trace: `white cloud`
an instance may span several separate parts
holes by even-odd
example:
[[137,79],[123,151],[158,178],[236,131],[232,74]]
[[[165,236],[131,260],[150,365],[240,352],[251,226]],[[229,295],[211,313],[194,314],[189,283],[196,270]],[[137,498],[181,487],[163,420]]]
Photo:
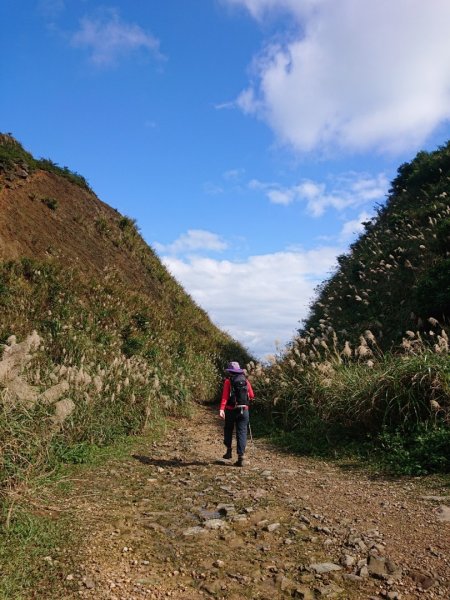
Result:
[[203,190],[205,194],[210,195],[218,195],[224,193],[224,191],[223,187],[212,182],[205,182],[203,185]]
[[242,178],[245,173],[245,169],[241,168],[237,168],[235,169],[231,169],[224,172],[222,176],[227,181],[231,181],[233,182],[238,181]]
[[314,6],[316,6],[323,0],[226,0],[229,4],[239,6],[245,6],[254,18],[261,19],[270,11],[275,10],[285,10],[290,11],[300,16],[304,14]]
[[236,101],[243,111],[261,118],[271,126],[280,141],[301,152],[337,148],[355,151],[373,149],[395,152],[418,148],[438,125],[450,119],[450,45],[448,41],[450,22],[450,2],[446,0],[377,0],[227,0],[228,4],[245,6],[255,18],[262,20],[271,11],[289,11],[294,18],[296,34],[286,32],[284,41],[269,42],[255,62],[255,79]]
[[309,304],[314,295],[314,288],[329,272],[342,249],[334,247],[323,247],[308,251],[287,251],[249,257],[246,261],[237,262],[197,257],[183,258],[163,257],[164,262],[171,272],[200,305],[209,313],[214,322],[260,357],[275,351],[275,340],[280,340],[283,345],[291,339],[297,328],[300,320],[306,316]]
[[65,7],[65,0],[39,0],[38,5],[38,9],[43,16],[47,18],[52,19],[57,17],[64,11]]
[[223,102],[215,104],[214,107],[217,110],[228,110],[235,109],[236,107],[236,102],[234,101],[225,101],[227,102]]
[[155,242],[153,245],[158,252],[172,254],[178,254],[202,250],[213,251],[223,251],[228,247],[226,242],[220,238],[217,234],[208,231],[197,229],[192,229],[183,234],[176,240],[173,243],[166,245]]
[[364,227],[363,223],[370,221],[373,215],[372,215],[365,211],[362,211],[356,219],[345,222],[342,228],[340,233],[339,238],[341,242],[346,242],[353,238],[364,231]]
[[308,213],[315,217],[321,216],[330,207],[340,211],[349,208],[355,208],[376,200],[384,200],[388,187],[388,181],[382,173],[374,177],[363,174],[352,173],[339,177],[334,183],[331,190],[325,183],[306,180],[291,186],[285,187],[277,183],[267,183],[254,179],[249,182],[248,187],[253,190],[262,191],[272,203],[286,205],[290,204],[295,201],[304,201]]
[[122,21],[116,10],[108,10],[94,18],[84,17],[80,23],[80,29],[72,35],[72,46],[87,48],[90,52],[90,59],[96,66],[104,66],[113,64],[120,58],[134,51],[141,50],[148,52],[154,57],[159,59],[163,58],[159,51],[160,41],[149,33],[145,32],[139,25]]

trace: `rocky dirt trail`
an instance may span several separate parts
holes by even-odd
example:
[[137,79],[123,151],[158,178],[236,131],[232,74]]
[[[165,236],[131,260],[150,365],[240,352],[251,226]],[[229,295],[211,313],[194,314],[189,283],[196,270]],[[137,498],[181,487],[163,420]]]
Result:
[[343,471],[338,465],[286,454],[261,441],[249,445],[248,464],[243,470],[222,459],[221,425],[215,411],[200,407],[192,421],[177,421],[162,442],[143,449],[127,460],[114,460],[100,468],[87,471],[82,480],[75,481],[69,498],[77,525],[82,528],[82,546],[71,550],[70,562],[62,556],[47,557],[47,561],[57,561],[65,574],[57,597],[113,600],[222,598],[227,599],[325,598],[380,599],[450,598],[450,525],[449,518],[450,492],[417,479],[391,481],[370,479],[368,475]]

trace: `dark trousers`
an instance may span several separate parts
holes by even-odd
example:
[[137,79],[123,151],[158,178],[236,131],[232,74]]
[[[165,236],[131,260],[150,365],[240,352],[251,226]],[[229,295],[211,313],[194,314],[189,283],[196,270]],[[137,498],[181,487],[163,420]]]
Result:
[[230,410],[226,409],[225,412],[224,439],[224,443],[227,448],[232,448],[232,439],[234,427],[236,427],[237,449],[238,455],[244,455],[247,439],[247,431],[249,420],[249,409],[236,409]]

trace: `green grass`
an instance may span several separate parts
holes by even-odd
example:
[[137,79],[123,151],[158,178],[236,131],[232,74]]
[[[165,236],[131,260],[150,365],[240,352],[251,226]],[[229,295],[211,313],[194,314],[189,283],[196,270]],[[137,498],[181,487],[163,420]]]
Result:
[[338,257],[338,266],[331,276],[318,287],[316,299],[311,305],[309,314],[301,329],[302,335],[312,328],[317,332],[322,325],[331,326],[353,344],[357,344],[360,334],[369,328],[376,336],[379,344],[385,350],[389,350],[400,342],[406,330],[425,332],[429,330],[428,317],[434,317],[443,325],[450,323],[450,273],[449,266],[450,236],[450,141],[433,152],[419,152],[413,160],[400,166],[386,202],[378,208],[376,217],[365,224],[365,230],[351,246],[347,253]]
[[[212,325],[197,307],[187,300],[179,304],[177,315],[172,310],[172,299],[165,296],[171,290],[162,290],[162,294],[153,296],[130,291],[118,278],[110,276],[105,285],[74,270],[64,270],[57,265],[25,260],[0,264],[0,341],[5,343],[13,332],[20,343],[35,329],[43,339],[43,348],[35,352],[24,373],[27,382],[37,390],[42,392],[61,382],[69,383],[69,389],[63,396],[73,401],[76,408],[58,432],[52,426],[53,405],[38,401],[33,407],[27,407],[18,402],[11,406],[0,397],[0,434],[3,450],[0,460],[0,487],[6,487],[54,468],[60,461],[85,462],[94,448],[108,445],[121,436],[138,434],[161,415],[183,416],[189,414],[192,402],[214,397],[220,386],[219,368],[243,349]],[[78,384],[74,378],[81,373],[89,374],[87,382]]]
[[425,423],[416,425],[409,430],[383,428],[378,432],[368,433],[358,427],[346,428],[337,424],[330,425],[319,419],[305,421],[289,432],[281,427],[265,413],[256,411],[252,416],[252,430],[255,438],[265,438],[278,447],[300,455],[330,460],[345,461],[350,460],[360,467],[380,474],[400,476],[416,476],[436,474],[450,475],[450,429],[444,425],[436,426]]
[[173,424],[162,416],[154,420],[144,436],[124,436],[116,440],[114,444],[104,447],[90,446],[81,444],[68,448],[61,448],[60,461],[54,471],[40,476],[29,482],[29,490],[34,490],[26,496],[27,501],[19,500],[19,504],[11,506],[10,502],[3,502],[0,532],[0,600],[28,600],[32,597],[39,597],[47,600],[60,598],[58,591],[61,582],[70,571],[71,562],[71,549],[78,545],[79,528],[76,512],[46,512],[41,506],[43,497],[52,497],[51,504],[58,509],[58,501],[64,501],[72,492],[72,479],[95,476],[95,469],[111,461],[128,460],[131,454],[163,438]]
[[0,146],[0,172],[7,172],[14,169],[14,166],[18,163],[27,166],[29,173],[39,169],[59,175],[88,191],[93,192],[86,179],[78,173],[71,170],[67,166],[61,167],[56,163],[49,159],[35,159],[30,153],[26,151],[18,141],[11,137],[2,139]]
[[[21,507],[13,512],[8,530],[0,529],[0,599],[5,600],[27,600],[46,590],[50,592],[63,575],[60,564],[53,561],[61,556],[62,549],[73,543],[72,523],[73,517],[61,515],[57,518],[43,515]],[[50,598],[50,593],[47,594],[41,598]],[[4,506],[4,513],[8,509]]]
[[58,206],[58,202],[55,198],[51,197],[43,197],[42,199],[41,197],[41,202],[50,209],[52,210],[56,210]]
[[359,354],[343,358],[334,330],[324,332],[296,339],[288,351],[273,365],[264,369],[259,366],[253,368],[253,386],[265,420],[265,427],[271,425],[271,438],[278,444],[304,454],[335,457],[353,454],[390,472],[414,475],[450,472],[450,363],[444,334],[434,336],[434,348],[413,333],[397,353],[380,351],[369,331],[361,337],[359,349],[364,351],[363,359]]

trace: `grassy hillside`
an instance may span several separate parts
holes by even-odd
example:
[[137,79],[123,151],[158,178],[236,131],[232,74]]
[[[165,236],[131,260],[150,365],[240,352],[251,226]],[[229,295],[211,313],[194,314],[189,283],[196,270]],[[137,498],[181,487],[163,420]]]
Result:
[[3,345],[0,367],[0,490],[5,491],[65,461],[81,462],[87,459],[92,447],[109,443],[118,436],[141,431],[165,415],[187,413],[191,402],[212,399],[216,393],[224,363],[231,359],[245,361],[249,356],[240,345],[213,325],[205,312],[197,306],[173,278],[141,237],[134,222],[98,200],[82,177],[48,161],[36,160],[9,136],[0,136],[0,341]]
[[385,205],[379,208],[375,219],[365,224],[366,231],[351,247],[350,252],[338,258],[339,267],[336,273],[319,288],[317,300],[313,304],[303,330],[320,327],[321,323],[330,324],[346,338],[356,341],[363,330],[372,330],[382,348],[387,349],[400,342],[406,330],[427,331],[427,318],[432,317],[445,324],[450,316],[450,142],[444,147],[432,153],[420,152],[412,162],[401,166],[391,188],[389,197]]
[[357,450],[373,456],[375,452],[396,471],[414,473],[450,471],[450,371],[449,348],[450,302],[450,144],[432,153],[420,152],[413,161],[400,167],[385,205],[379,208],[376,218],[365,224],[365,231],[351,247],[349,253],[338,258],[338,270],[318,289],[318,296],[303,327],[282,355],[270,367],[253,366],[254,384],[273,425],[288,433],[288,443],[305,452],[333,452],[356,444]]

